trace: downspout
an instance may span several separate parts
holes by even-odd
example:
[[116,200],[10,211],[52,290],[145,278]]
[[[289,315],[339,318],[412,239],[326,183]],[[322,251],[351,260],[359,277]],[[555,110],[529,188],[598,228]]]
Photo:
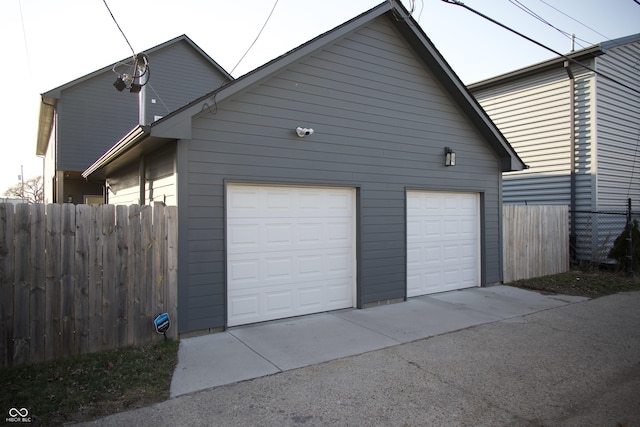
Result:
[[146,184],[145,163],[145,159],[142,155],[139,160],[139,205],[145,205],[145,190]]
[[570,259],[576,262],[576,245],[577,241],[576,232],[576,155],[576,134],[575,129],[576,125],[575,110],[575,78],[570,68],[569,61],[564,61],[564,67],[569,79],[570,119],[570,205]]

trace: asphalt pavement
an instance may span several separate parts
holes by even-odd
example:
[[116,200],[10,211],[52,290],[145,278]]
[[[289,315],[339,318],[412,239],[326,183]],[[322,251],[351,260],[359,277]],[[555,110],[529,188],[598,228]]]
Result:
[[[227,332],[182,340],[170,400],[83,424],[87,426],[334,426],[601,426],[624,427],[640,426],[640,292],[623,293],[591,300],[573,297],[545,295],[501,286],[451,292],[363,310],[348,310],[231,329]],[[263,366],[257,370],[251,360]]]

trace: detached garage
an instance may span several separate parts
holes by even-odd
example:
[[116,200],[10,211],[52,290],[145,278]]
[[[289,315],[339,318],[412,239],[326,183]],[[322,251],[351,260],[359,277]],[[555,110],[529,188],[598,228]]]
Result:
[[[172,165],[178,212],[178,328],[180,333],[220,330],[227,327],[349,307],[365,308],[434,292],[501,282],[501,172],[524,169],[524,164],[399,1],[386,1],[369,11],[200,98],[148,126],[137,126],[83,174],[116,181],[141,163],[153,168],[153,162]],[[455,152],[455,165],[445,165],[445,152]]]

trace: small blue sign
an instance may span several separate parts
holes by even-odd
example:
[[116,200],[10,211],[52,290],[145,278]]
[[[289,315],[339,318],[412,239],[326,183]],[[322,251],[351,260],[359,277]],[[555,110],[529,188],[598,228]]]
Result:
[[170,319],[168,313],[164,313],[159,315],[154,319],[154,323],[157,333],[162,334],[166,333],[170,326]]

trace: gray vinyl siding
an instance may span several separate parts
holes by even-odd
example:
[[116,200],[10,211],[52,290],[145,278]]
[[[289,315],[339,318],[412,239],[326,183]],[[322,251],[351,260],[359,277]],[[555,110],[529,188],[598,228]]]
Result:
[[[483,249],[482,284],[501,282],[500,211],[500,164],[495,155],[413,51],[408,47],[389,19],[383,16],[322,50],[313,53],[283,71],[216,105],[193,118],[191,139],[178,141],[180,270],[179,311],[181,332],[225,326],[225,184],[242,183],[353,187],[358,189],[358,305],[406,297],[405,193],[407,189],[481,192]],[[457,167],[444,167],[444,146],[452,147],[457,153]],[[314,128],[315,134],[303,138],[297,137],[294,130],[299,126]]]
[[[599,210],[624,210],[629,196],[632,200],[632,205],[636,207],[640,206],[640,182],[638,168],[640,157],[638,150],[640,130],[640,98],[638,94],[607,79],[598,76],[597,81],[597,149],[598,153],[597,184],[598,188],[597,205]],[[640,41],[610,48],[597,60],[597,70],[629,86],[640,89],[640,69],[638,63],[640,56]]]
[[145,190],[145,200],[147,204],[160,203],[169,206],[177,206],[177,190],[175,168],[175,157],[172,152],[149,160],[150,164],[147,166]]
[[[64,89],[60,96],[57,113],[59,117],[57,165],[57,170],[82,171],[92,164],[117,141],[138,124],[138,96],[126,90],[119,92],[112,86],[117,76],[110,69],[92,78]],[[224,78],[215,67],[198,53],[185,40],[170,45],[149,55],[150,71],[150,83],[147,87],[147,119],[150,123],[155,116],[163,116],[219,86]]]
[[[175,163],[175,143],[167,147],[150,155],[145,156],[143,160],[145,173],[145,204],[162,203],[168,206],[177,206],[177,187]],[[108,203],[116,205],[124,205],[139,204],[140,198],[140,164],[131,164],[124,169],[107,178]]]
[[139,169],[137,164],[132,164],[125,169],[118,172],[118,174],[114,177],[108,177],[107,180],[108,203],[115,205],[126,205],[139,204],[140,195],[139,186]]

